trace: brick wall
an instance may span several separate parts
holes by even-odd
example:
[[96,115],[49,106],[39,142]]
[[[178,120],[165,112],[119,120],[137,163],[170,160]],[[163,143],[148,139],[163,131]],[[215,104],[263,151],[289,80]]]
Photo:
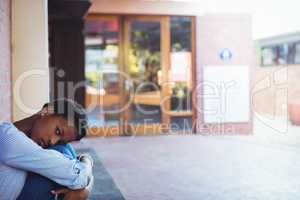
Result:
[[[251,33],[251,17],[247,15],[205,15],[197,18],[197,28],[196,32],[197,42],[197,77],[198,95],[203,91],[203,83],[208,84],[215,84],[220,88],[222,78],[216,78],[222,76],[231,78],[230,74],[235,74],[235,78],[237,72],[231,70],[232,66],[240,68],[243,76],[244,71],[248,69],[248,77],[246,71],[246,78],[239,83],[237,82],[235,86],[229,89],[232,90],[225,95],[219,91],[220,95],[218,100],[212,100],[207,97],[207,108],[204,108],[205,96],[197,101],[197,131],[203,133],[249,134],[252,130],[252,117],[251,106],[249,97],[250,93],[250,84],[249,79],[251,75],[250,70],[253,64],[253,49]],[[220,54],[223,49],[229,49],[233,56],[228,60],[221,59]],[[205,117],[209,118],[210,113],[203,110],[211,110],[210,107],[218,109],[214,115],[215,119],[211,121],[206,121]],[[205,70],[214,69],[215,76],[206,77]],[[231,80],[226,80],[226,82],[237,81],[235,79]],[[224,74],[224,68],[227,68],[226,74]],[[221,105],[226,109],[221,110]],[[213,77],[217,80],[214,83]],[[229,101],[236,103],[237,104],[230,103]],[[207,96],[212,94],[206,94]]]
[[300,83],[299,79],[300,75],[300,66],[298,65],[281,66],[271,67],[261,67],[258,60],[254,70],[254,79],[252,87],[252,97],[253,111],[259,115],[274,116],[285,116],[287,113],[287,108],[286,104],[296,102],[299,104],[300,100]]
[[0,121],[9,121],[11,118],[11,64],[10,33],[10,0],[1,0],[0,3]]

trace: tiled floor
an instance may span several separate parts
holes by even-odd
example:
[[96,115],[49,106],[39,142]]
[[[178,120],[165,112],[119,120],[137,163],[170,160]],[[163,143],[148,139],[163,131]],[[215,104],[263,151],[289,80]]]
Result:
[[280,134],[277,129],[271,126],[284,123],[282,120],[264,123],[256,118],[253,136],[203,136],[199,135],[181,136],[131,137],[101,138],[87,138],[74,146],[79,147],[90,147],[94,148],[123,194],[127,200],[227,200],[251,200],[255,199],[270,200],[296,200],[300,199],[300,136],[300,128],[288,125],[288,131]]

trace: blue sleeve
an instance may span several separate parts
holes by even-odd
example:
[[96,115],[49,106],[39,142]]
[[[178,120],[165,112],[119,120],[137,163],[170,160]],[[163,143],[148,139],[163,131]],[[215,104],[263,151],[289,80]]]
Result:
[[57,151],[72,159],[76,159],[77,157],[76,153],[74,149],[70,143],[66,143],[68,144],[60,145],[56,145],[49,148],[47,149],[52,149]]
[[9,123],[0,124],[0,162],[9,166],[17,168],[26,171],[30,171],[39,174],[52,180],[71,189],[79,189],[84,188],[88,185],[89,179],[92,173],[91,167],[74,159],[70,159],[64,156],[60,153],[54,150],[43,149],[29,138],[23,133],[18,130],[13,124]]

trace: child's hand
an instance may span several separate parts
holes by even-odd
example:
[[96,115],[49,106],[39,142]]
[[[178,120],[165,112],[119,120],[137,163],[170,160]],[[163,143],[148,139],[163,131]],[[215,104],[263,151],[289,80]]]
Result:
[[90,193],[87,189],[73,190],[68,189],[64,188],[66,189],[60,189],[55,191],[51,191],[52,194],[58,196],[56,195],[63,194],[64,194],[64,200],[86,200],[88,197]]

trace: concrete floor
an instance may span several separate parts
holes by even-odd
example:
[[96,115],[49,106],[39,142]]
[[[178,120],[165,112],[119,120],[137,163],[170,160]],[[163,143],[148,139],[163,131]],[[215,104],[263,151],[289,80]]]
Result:
[[[285,133],[280,133],[276,130],[267,126],[259,120],[255,120],[254,135],[250,136],[203,136],[199,135],[181,136],[177,135],[144,137],[89,138],[83,140],[74,147],[89,147],[94,148],[123,194],[127,200],[227,200],[252,200],[256,199],[267,200],[300,200],[300,136],[300,127],[292,127]],[[276,125],[282,122],[274,121]]]

